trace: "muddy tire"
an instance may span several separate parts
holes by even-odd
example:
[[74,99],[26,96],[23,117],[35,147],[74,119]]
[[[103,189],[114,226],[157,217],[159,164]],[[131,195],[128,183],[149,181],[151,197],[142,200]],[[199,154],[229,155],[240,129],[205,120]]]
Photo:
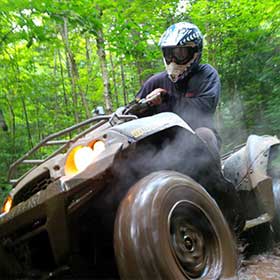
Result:
[[237,260],[236,249],[233,237],[225,220],[220,210],[215,202],[201,186],[189,177],[173,171],[159,171],[151,174],[141,180],[132,187],[120,205],[115,222],[114,241],[115,254],[121,279],[191,279],[195,278],[204,279],[214,279],[235,278],[237,274]]

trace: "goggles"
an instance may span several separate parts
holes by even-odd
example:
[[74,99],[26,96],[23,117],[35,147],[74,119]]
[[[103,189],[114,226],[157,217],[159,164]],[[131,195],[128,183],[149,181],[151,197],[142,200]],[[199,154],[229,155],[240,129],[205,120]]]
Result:
[[195,51],[196,53],[196,48],[192,47],[180,46],[178,47],[163,47],[162,49],[163,55],[167,64],[169,64],[172,62],[173,62],[180,65],[186,64],[193,58]]

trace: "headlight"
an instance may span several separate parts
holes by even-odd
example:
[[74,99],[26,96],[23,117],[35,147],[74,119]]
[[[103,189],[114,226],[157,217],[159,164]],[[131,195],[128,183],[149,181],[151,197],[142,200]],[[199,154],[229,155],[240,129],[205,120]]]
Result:
[[68,175],[73,175],[84,170],[86,167],[90,165],[101,152],[105,150],[105,143],[99,140],[95,142],[94,142],[92,146],[76,146],[69,154],[66,160],[65,169],[65,174]]
[[2,213],[8,213],[10,210],[12,206],[12,198],[9,196],[8,196],[5,201],[2,208]]

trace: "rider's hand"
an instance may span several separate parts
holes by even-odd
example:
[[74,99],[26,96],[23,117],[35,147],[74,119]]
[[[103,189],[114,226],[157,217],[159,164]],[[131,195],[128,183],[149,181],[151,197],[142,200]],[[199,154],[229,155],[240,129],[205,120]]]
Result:
[[160,105],[162,102],[161,94],[167,94],[167,91],[166,90],[161,88],[158,88],[154,90],[146,96],[146,100],[147,100],[149,104],[153,105],[157,106],[155,105]]

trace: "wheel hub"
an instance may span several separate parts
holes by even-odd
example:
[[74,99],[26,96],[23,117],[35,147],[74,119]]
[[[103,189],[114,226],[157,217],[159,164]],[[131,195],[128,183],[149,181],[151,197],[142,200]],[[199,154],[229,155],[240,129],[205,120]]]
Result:
[[187,234],[184,234],[183,237],[183,241],[184,239],[185,246],[188,252],[190,252],[190,253],[194,251],[195,249],[195,240],[191,239],[193,238]]
[[176,260],[184,273],[189,278],[196,278],[201,277],[208,272],[212,264],[213,257],[216,253],[217,241],[214,237],[212,241],[211,236],[214,236],[210,225],[203,213],[198,209],[192,205],[183,202],[178,204],[173,209],[169,216],[170,236],[171,246]]

